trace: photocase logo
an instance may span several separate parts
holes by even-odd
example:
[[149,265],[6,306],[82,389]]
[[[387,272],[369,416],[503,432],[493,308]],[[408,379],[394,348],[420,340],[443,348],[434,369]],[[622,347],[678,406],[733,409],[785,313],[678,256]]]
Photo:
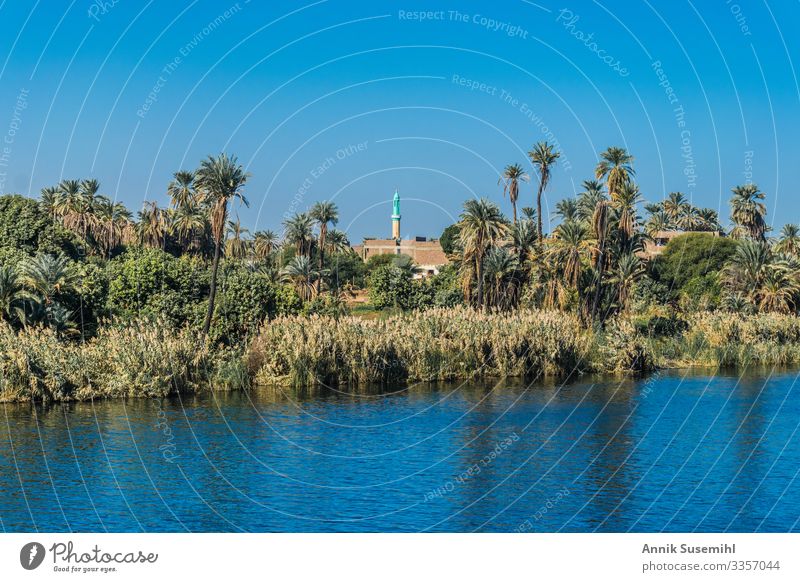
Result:
[[23,546],[20,552],[20,562],[23,568],[27,570],[33,570],[40,566],[45,557],[45,549],[43,545],[37,542],[30,542]]

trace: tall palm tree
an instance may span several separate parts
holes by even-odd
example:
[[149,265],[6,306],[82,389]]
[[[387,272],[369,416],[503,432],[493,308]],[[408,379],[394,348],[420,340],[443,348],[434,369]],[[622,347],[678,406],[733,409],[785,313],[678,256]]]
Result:
[[57,200],[56,211],[59,218],[64,219],[74,208],[78,206],[81,189],[81,184],[79,180],[65,180],[60,182],[57,188],[60,195]]
[[277,247],[279,242],[278,236],[271,230],[267,230],[265,231],[256,231],[254,235],[254,251],[256,258],[263,260],[268,259]]
[[764,241],[767,228],[765,220],[766,212],[766,205],[760,201],[765,199],[765,194],[759,190],[756,184],[746,184],[732,189],[733,195],[731,199],[731,217],[734,222],[746,229],[752,240]]
[[779,241],[775,246],[775,251],[796,257],[800,256],[800,226],[793,224],[785,224],[782,228]]
[[484,307],[483,287],[484,279],[483,267],[486,254],[490,247],[495,245],[506,233],[508,229],[507,222],[497,205],[485,198],[479,200],[471,199],[464,203],[459,225],[459,236],[465,261],[474,265],[474,271],[476,282],[477,306]]
[[195,198],[195,191],[194,184],[195,176],[194,172],[186,171],[181,171],[175,172],[173,180],[169,183],[167,192],[171,200],[171,206],[177,209],[192,204]]
[[322,271],[324,264],[324,255],[326,247],[326,240],[329,224],[335,226],[338,222],[338,207],[331,201],[321,201],[314,204],[310,210],[309,215],[318,224],[319,230],[319,270]]
[[519,197],[520,182],[525,182],[529,181],[529,177],[520,164],[511,164],[506,166],[497,184],[503,184],[504,188],[503,190],[504,196],[507,193],[513,209],[513,223],[517,224],[517,201]]
[[240,220],[237,217],[237,221],[228,221],[228,230],[229,236],[226,242],[226,255],[236,259],[240,259],[244,258],[248,255],[251,241],[245,238],[245,235],[249,233],[249,230],[241,226]]
[[627,183],[634,177],[635,173],[632,166],[634,159],[624,148],[616,147],[610,147],[599,155],[601,159],[595,170],[595,175],[598,180],[605,179],[607,190],[613,202],[622,190],[623,185]]
[[297,254],[310,257],[313,245],[313,227],[314,221],[308,213],[302,213],[294,215],[283,222],[285,233],[285,240],[290,244],[295,246]]
[[539,241],[543,236],[541,200],[542,196],[550,180],[552,167],[560,156],[560,152],[557,152],[554,147],[546,142],[538,142],[528,153],[529,158],[539,174],[539,186],[537,192],[537,230]]
[[223,153],[216,157],[210,156],[202,162],[196,174],[195,185],[204,200],[210,209],[211,235],[215,245],[209,296],[209,304],[202,333],[203,337],[207,336],[210,327],[213,314],[217,287],[217,276],[222,244],[224,243],[225,229],[227,222],[228,206],[233,200],[238,200],[246,206],[250,206],[243,194],[243,190],[249,176],[238,162],[237,158]]

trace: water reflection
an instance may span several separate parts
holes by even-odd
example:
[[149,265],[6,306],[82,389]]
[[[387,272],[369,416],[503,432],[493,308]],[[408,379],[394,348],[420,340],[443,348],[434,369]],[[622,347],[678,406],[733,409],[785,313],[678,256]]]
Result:
[[800,416],[794,372],[761,370],[748,375],[669,372],[641,379],[586,377],[565,383],[482,382],[416,385],[387,391],[373,387],[352,394],[330,389],[293,393],[277,390],[211,394],[164,400],[103,401],[52,406],[2,405],[6,428],[0,437],[0,525],[4,531],[363,531],[786,531],[795,527],[800,511],[796,473],[800,458],[797,429]]

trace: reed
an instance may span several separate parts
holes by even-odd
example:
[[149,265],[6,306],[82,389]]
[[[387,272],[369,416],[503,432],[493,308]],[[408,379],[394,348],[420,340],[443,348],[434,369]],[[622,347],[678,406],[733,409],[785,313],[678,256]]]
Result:
[[397,381],[431,381],[483,376],[500,376],[504,377],[565,374],[586,365],[591,339],[573,316],[557,312],[523,311],[512,313],[483,313],[464,308],[439,308],[377,320],[364,320],[356,318],[286,317],[267,323],[248,348],[248,368],[258,384],[283,386],[336,385],[356,385]]

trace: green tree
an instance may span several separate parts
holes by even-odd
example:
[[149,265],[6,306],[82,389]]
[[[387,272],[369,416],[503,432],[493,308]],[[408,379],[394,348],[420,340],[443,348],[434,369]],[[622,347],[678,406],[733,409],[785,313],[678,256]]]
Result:
[[217,278],[221,249],[224,239],[229,204],[236,199],[246,206],[250,206],[243,194],[243,190],[249,176],[238,162],[236,156],[230,157],[224,153],[216,157],[210,156],[202,162],[196,174],[195,184],[210,209],[211,227],[211,232],[215,247],[213,261],[207,314],[203,328],[203,337],[207,336],[211,324],[216,296]]
[[464,203],[463,210],[459,224],[459,237],[465,263],[469,265],[468,277],[473,278],[471,269],[474,265],[474,277],[476,281],[476,297],[478,307],[484,307],[483,289],[484,283],[484,274],[483,269],[485,256],[490,247],[494,246],[508,231],[508,224],[497,205],[485,198],[479,200],[471,199]]
[[506,166],[500,178],[498,183],[504,185],[504,195],[507,193],[513,209],[513,222],[517,224],[517,202],[519,195],[520,182],[527,182],[529,177],[520,164],[511,164]]
[[536,200],[537,232],[540,241],[543,236],[541,198],[550,180],[552,167],[560,156],[560,152],[557,152],[554,147],[546,142],[538,142],[528,154],[531,162],[536,169],[539,175],[539,183]]

